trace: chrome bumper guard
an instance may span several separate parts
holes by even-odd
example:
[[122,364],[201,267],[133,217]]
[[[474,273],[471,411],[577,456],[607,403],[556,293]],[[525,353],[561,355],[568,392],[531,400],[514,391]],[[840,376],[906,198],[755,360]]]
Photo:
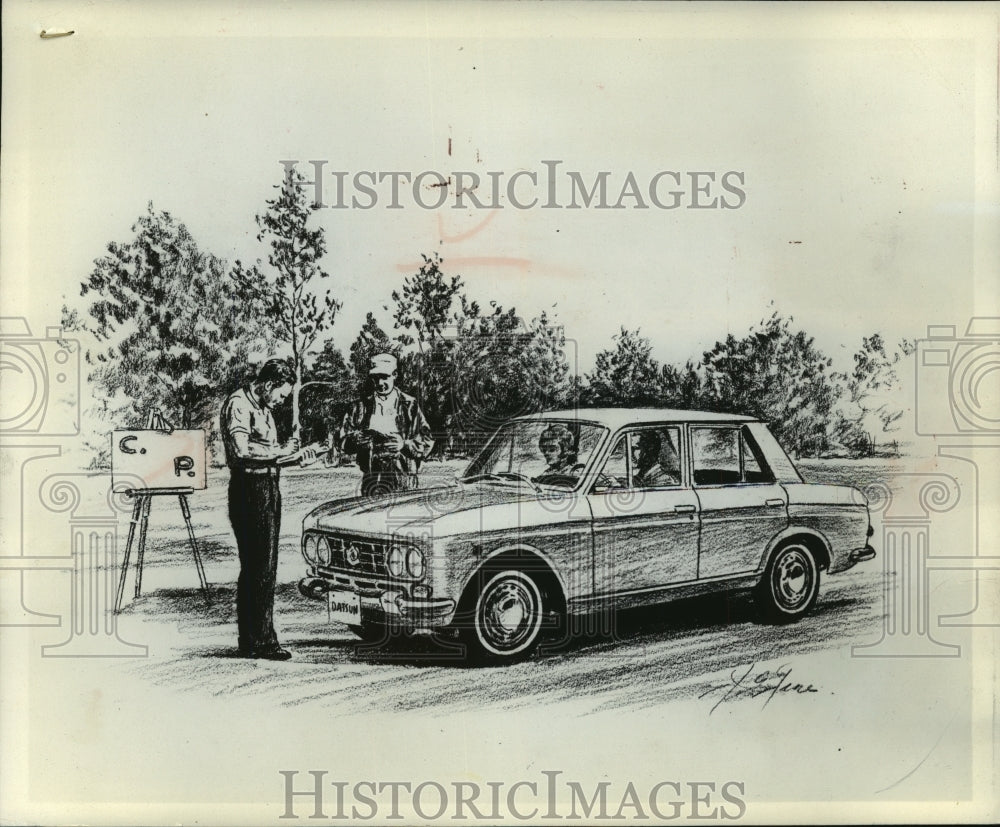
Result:
[[876,552],[874,548],[867,544],[865,547],[852,550],[849,555],[849,560],[852,565],[872,559],[876,556]]
[[[363,613],[372,613],[384,615],[387,619],[392,618],[425,624],[448,618],[455,611],[455,602],[450,599],[422,599],[408,598],[402,592],[388,591],[359,590]],[[298,589],[306,597],[319,601],[325,601],[327,592],[339,586],[319,577],[306,577],[299,581]]]

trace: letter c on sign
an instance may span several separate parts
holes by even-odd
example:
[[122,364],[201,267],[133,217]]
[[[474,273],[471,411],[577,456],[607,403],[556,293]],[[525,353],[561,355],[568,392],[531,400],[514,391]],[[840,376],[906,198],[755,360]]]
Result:
[[128,443],[136,440],[138,438],[134,435],[130,435],[122,438],[119,443],[119,448],[122,453],[129,454],[134,454],[138,452],[133,448],[129,447]]

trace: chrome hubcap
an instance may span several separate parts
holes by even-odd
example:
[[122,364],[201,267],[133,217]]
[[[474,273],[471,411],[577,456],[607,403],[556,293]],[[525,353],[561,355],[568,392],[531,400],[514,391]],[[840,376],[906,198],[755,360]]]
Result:
[[793,610],[808,602],[814,583],[814,575],[812,565],[807,553],[798,548],[790,548],[782,554],[776,562],[772,581],[775,598],[782,608]]
[[498,580],[489,585],[480,600],[479,617],[479,626],[483,642],[490,648],[498,652],[513,653],[528,645],[537,633],[540,623],[540,596],[533,582],[510,575]]

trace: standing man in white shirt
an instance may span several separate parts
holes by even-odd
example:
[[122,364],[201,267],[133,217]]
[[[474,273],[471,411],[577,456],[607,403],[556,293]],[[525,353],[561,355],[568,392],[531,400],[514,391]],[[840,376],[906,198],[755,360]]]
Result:
[[221,431],[230,477],[228,496],[229,515],[239,551],[240,573],[237,585],[237,608],[240,656],[273,660],[288,660],[292,654],[280,646],[273,625],[273,610],[281,517],[280,466],[296,463],[308,464],[316,458],[311,449],[299,450],[297,439],[279,443],[272,411],[288,398],[295,375],[286,361],[272,358],[263,364],[254,382],[227,397],[221,412]]
[[434,444],[428,424],[415,399],[396,388],[397,360],[392,354],[382,353],[373,357],[369,374],[373,388],[372,394],[360,399],[346,415],[340,433],[341,450],[357,455],[358,464],[362,471],[361,493],[365,496],[375,496],[417,488],[419,465],[428,456]]

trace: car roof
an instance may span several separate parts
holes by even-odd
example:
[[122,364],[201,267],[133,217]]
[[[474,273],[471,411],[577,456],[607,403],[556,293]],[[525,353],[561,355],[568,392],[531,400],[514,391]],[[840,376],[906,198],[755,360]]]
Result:
[[518,420],[569,420],[593,422],[615,429],[630,425],[666,422],[744,422],[759,421],[752,417],[742,415],[667,408],[579,408],[544,412],[519,417]]

